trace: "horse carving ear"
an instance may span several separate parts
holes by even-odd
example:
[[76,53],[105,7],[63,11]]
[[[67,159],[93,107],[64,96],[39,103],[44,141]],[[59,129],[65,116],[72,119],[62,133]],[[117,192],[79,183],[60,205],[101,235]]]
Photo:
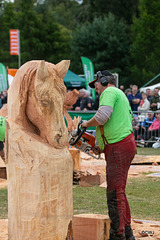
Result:
[[47,68],[44,60],[42,60],[39,65],[37,70],[37,74],[36,79],[38,80],[45,81],[45,79],[49,76],[48,69]]
[[57,64],[56,65],[56,70],[57,70],[60,77],[63,78],[64,78],[68,70],[70,64],[70,60],[63,60]]

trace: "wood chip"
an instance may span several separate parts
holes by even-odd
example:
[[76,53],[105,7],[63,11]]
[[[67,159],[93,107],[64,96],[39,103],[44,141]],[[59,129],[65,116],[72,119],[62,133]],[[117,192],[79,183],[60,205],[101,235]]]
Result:
[[143,222],[138,220],[132,220],[136,223],[143,224]]

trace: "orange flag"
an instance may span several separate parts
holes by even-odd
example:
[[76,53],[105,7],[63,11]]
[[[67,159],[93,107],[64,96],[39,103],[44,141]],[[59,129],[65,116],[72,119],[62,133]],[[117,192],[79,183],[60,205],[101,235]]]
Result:
[[14,29],[10,30],[10,55],[19,55],[19,30],[16,29],[12,30]]

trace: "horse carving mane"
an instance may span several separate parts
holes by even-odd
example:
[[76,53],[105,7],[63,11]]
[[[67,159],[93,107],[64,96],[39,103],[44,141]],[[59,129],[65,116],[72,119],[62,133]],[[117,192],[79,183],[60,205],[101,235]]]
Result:
[[43,141],[56,148],[61,148],[66,146],[68,136],[68,132],[64,122],[63,111],[63,106],[66,95],[66,88],[63,79],[68,70],[70,62],[69,60],[64,60],[55,65],[51,63],[43,61],[30,61],[26,63],[18,70],[14,79],[9,89],[8,108],[8,117],[22,128],[27,132],[31,133],[38,137]]

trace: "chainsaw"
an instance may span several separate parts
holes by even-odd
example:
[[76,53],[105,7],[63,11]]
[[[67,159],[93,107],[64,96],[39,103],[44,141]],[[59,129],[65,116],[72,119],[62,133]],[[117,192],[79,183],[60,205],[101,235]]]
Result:
[[96,159],[99,159],[100,157],[100,153],[98,157],[92,154],[91,152],[92,150],[95,146],[95,137],[91,134],[87,132],[86,133],[86,128],[83,128],[81,131],[80,127],[82,123],[82,121],[80,121],[78,125],[78,128],[72,131],[71,130],[70,136],[68,141],[70,145],[75,147],[76,148],[93,157]]

